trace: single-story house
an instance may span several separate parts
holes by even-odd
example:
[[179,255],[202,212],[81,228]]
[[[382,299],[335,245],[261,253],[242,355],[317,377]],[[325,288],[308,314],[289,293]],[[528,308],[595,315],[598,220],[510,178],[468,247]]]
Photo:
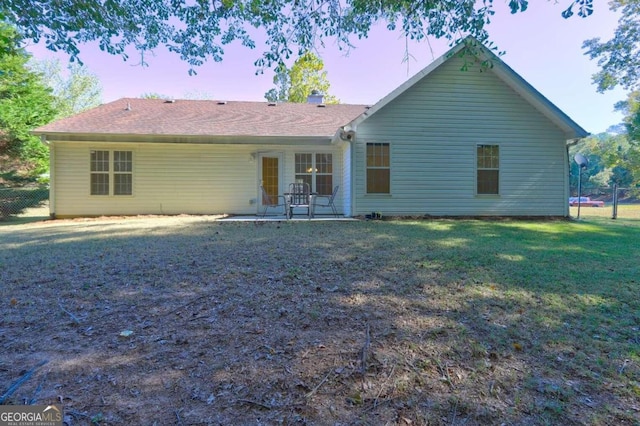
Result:
[[469,37],[372,106],[322,103],[315,95],[306,104],[196,100],[120,99],[34,130],[50,148],[51,174],[50,211],[56,217],[153,214],[256,214],[262,210],[261,184],[273,195],[284,193],[290,182],[309,182],[314,192],[327,195],[339,184],[336,206],[346,217],[378,212],[384,215],[477,216],[569,216],[569,166],[568,145],[589,134],[548,100],[493,53]]

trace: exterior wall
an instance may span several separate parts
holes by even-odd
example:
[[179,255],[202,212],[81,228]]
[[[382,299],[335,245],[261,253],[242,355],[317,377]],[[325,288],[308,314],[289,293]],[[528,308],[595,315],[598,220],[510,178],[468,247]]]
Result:
[[[353,215],[363,215],[374,211],[389,215],[481,216],[487,215],[524,216],[565,216],[567,211],[566,181],[567,175],[565,138],[562,131],[491,72],[472,67],[469,71],[461,71],[462,61],[453,57],[359,125],[357,129],[354,168]],[[390,143],[391,195],[366,195],[366,146],[368,142]],[[476,144],[500,145],[500,195],[476,195]]]
[[[257,152],[282,153],[283,180],[281,184],[282,190],[286,190],[286,185],[294,179],[294,154],[300,152],[333,152],[335,164],[342,164],[341,149],[333,146],[301,146],[205,144],[114,143],[94,142],[54,142],[51,147],[52,157],[52,191],[55,202],[51,212],[59,217],[80,216],[154,214],[255,214],[258,210],[259,185]],[[133,151],[133,196],[90,196],[90,150],[115,150]],[[334,182],[342,182],[341,167],[335,167]],[[341,209],[343,204],[337,199],[336,206]]]

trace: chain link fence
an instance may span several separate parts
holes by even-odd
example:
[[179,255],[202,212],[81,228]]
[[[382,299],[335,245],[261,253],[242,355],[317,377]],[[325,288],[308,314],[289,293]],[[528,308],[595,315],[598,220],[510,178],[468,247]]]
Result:
[[[607,186],[600,186],[590,185],[583,183],[581,190],[581,196],[603,201],[606,204],[612,204],[616,196],[620,203],[640,203],[639,195],[640,197],[640,189],[619,187],[615,185]],[[578,187],[572,187],[570,189],[570,197],[578,197]]]
[[[630,218],[635,219],[640,218],[640,188],[631,188],[619,187],[615,185],[603,187],[583,183],[581,194],[582,197],[587,197],[591,200],[595,200],[604,202],[604,207],[593,207],[588,203],[582,205],[581,216],[595,216],[615,218]],[[570,189],[570,197],[578,197],[578,187],[573,185]],[[571,212],[572,216],[576,215],[575,202]]]
[[21,215],[26,209],[40,207],[49,199],[49,190],[48,186],[27,186],[23,187],[0,187],[0,221],[12,216]]

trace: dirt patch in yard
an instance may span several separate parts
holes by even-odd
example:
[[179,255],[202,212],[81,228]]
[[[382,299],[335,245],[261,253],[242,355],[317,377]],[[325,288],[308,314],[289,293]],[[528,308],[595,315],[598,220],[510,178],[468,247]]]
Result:
[[[483,302],[470,302],[468,288],[481,280],[430,256],[438,242],[428,235],[403,242],[391,231],[394,225],[369,222],[339,223],[217,223],[213,217],[179,217],[60,220],[0,227],[0,352],[0,389],[2,393],[34,367],[46,362],[5,401],[12,404],[63,404],[66,424],[153,424],[164,425],[327,424],[533,424],[559,420],[566,424],[590,423],[583,412],[589,404],[622,407],[624,401],[582,385],[580,376],[568,383],[541,364],[540,354],[523,349],[537,332],[523,311],[514,311],[520,326],[506,328],[504,315]],[[540,300],[531,300],[529,308],[540,306]]]

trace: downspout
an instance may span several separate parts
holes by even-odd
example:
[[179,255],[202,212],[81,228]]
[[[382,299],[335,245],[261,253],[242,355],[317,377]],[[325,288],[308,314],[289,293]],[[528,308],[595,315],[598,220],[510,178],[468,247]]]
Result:
[[49,148],[49,214],[51,218],[55,218],[55,166],[54,168],[55,160],[55,153],[53,143],[47,140],[46,135],[40,135],[41,142]]
[[349,180],[350,184],[350,190],[351,204],[350,202],[351,210],[349,216],[354,217],[356,210],[355,181],[356,171],[355,167],[356,163],[355,159],[356,155],[356,148],[355,137],[349,142],[350,148],[350,163],[351,175]]
[[355,208],[355,200],[356,198],[354,194],[355,182],[354,176],[355,170],[354,168],[355,164],[355,146],[356,132],[354,127],[348,126],[343,126],[338,130],[334,136],[332,143],[338,143],[336,142],[346,143],[348,147],[350,172],[348,177],[349,189],[349,211],[344,211],[345,217],[350,217],[354,216]]

